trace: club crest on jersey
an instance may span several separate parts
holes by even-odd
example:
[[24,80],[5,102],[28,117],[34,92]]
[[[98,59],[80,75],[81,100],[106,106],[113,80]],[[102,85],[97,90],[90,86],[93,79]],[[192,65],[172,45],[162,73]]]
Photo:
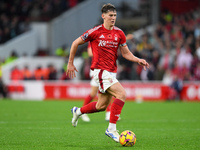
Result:
[[118,39],[118,37],[115,33],[114,40],[117,41]]

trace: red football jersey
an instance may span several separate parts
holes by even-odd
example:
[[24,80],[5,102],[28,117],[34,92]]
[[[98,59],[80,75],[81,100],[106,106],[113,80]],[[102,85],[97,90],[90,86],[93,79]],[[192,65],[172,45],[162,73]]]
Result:
[[106,70],[110,72],[117,72],[117,67],[116,62],[118,55],[117,56],[117,51],[119,46],[126,46],[126,39],[125,35],[123,31],[117,27],[114,26],[112,30],[108,30],[102,25],[97,26],[87,31],[81,36],[82,40],[83,40],[86,42],[90,41],[91,46],[92,50],[93,56],[91,67],[92,71],[94,69],[99,69]]

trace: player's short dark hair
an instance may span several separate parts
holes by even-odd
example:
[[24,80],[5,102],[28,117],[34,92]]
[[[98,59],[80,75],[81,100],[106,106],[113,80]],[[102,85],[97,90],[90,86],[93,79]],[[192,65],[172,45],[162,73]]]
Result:
[[103,13],[107,13],[109,11],[116,11],[116,10],[115,6],[109,3],[105,4],[104,4],[101,9],[102,14]]

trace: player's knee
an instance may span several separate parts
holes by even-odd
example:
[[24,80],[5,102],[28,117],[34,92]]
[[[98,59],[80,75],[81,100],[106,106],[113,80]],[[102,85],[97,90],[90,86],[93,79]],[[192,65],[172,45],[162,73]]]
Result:
[[121,92],[120,92],[116,98],[121,100],[125,102],[126,98],[126,94],[125,90]]
[[97,93],[92,93],[89,95],[93,98],[91,99],[95,98],[96,94]]

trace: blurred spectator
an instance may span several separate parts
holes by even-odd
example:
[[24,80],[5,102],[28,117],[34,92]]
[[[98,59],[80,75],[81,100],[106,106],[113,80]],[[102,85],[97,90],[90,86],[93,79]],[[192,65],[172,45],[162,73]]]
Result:
[[190,80],[190,74],[188,74],[190,70],[189,69],[186,65],[187,64],[183,64],[183,66],[181,67],[179,67],[179,75],[176,75],[180,77],[178,78],[181,78],[183,80]]
[[40,17],[41,11],[39,7],[39,3],[35,2],[37,3],[34,3],[32,9],[30,11],[30,17],[32,21],[40,21]]
[[70,80],[70,79],[66,74],[66,72],[63,72],[60,78],[60,80]]
[[194,71],[194,76],[196,80],[200,80],[200,62],[198,62],[197,66]]
[[50,74],[49,66],[45,67],[42,68],[41,66],[42,74],[42,80],[48,80],[49,78],[49,72]]
[[118,79],[121,80],[130,80],[131,76],[130,78],[131,73],[130,75],[132,66],[133,63],[129,61],[128,61],[123,57],[122,57],[121,53],[118,57],[118,60],[120,65],[119,66],[120,68],[118,70],[119,76],[118,74]]
[[186,43],[185,46],[182,48],[180,53],[177,57],[177,63],[178,67],[183,68],[184,64],[188,69],[190,69],[193,58],[192,53],[191,55],[191,51],[188,45]]
[[23,80],[32,80],[33,79],[33,75],[31,71],[30,71],[28,66],[27,67],[26,65],[22,71],[23,76]]
[[5,84],[3,82],[0,76],[0,94],[4,97],[2,98],[7,98],[7,88]]
[[18,16],[14,16],[11,21],[10,24],[10,38],[14,38],[15,37],[21,33],[20,29],[19,20]]
[[11,55],[5,60],[5,64],[8,63],[9,63],[17,59],[18,57],[18,56],[15,50],[14,49],[11,53]]
[[151,81],[149,80],[154,80],[155,76],[154,71],[155,73],[155,69],[151,62],[149,64],[151,67],[147,70],[146,71],[143,69],[142,69],[140,77],[142,81],[149,81],[147,80]]
[[174,78],[172,82],[171,87],[172,88],[175,90],[175,93],[173,97],[174,100],[180,100],[180,95],[183,87],[183,83],[181,79],[179,78],[177,77],[179,76],[174,76]]
[[149,81],[151,81],[155,79],[155,69],[152,63],[150,62],[151,67],[147,70],[147,77]]
[[179,25],[177,24],[176,23],[173,27],[172,31],[173,30],[172,34],[171,32],[171,37],[170,37],[172,41],[177,41],[175,40],[182,39],[183,38],[183,34],[181,29],[183,28]]
[[38,49],[36,53],[35,52],[34,56],[41,56],[39,57],[44,56],[48,56],[48,50],[46,49]]
[[48,67],[49,71],[48,78],[48,80],[56,80],[57,78],[57,71],[53,65],[51,63]]
[[55,54],[56,56],[65,57],[69,55],[69,53],[66,45],[64,45],[56,49]]
[[23,75],[21,70],[16,66],[12,69],[10,77],[11,80],[19,81],[17,80],[23,80]]
[[158,65],[160,60],[160,55],[158,51],[159,50],[154,50],[152,54],[152,62],[155,68],[157,68]]
[[141,42],[137,44],[136,49],[140,56],[144,58],[151,59],[152,57],[152,53],[153,47],[149,40],[149,36],[146,32],[143,36],[142,34],[142,40]]
[[175,44],[173,52],[174,51],[175,51],[175,55],[178,56],[180,54],[184,40],[182,39],[176,39],[178,40],[174,41],[174,46]]
[[176,94],[176,92],[171,86],[173,82],[173,74],[169,68],[168,71],[167,69],[163,77],[162,83],[167,86],[167,89],[165,91],[166,96],[166,100],[170,100],[174,99],[174,98]]
[[69,80],[70,79],[66,74],[67,67],[68,61],[68,57],[65,57],[64,60],[65,62],[61,71],[61,77],[58,79],[63,80]]
[[90,80],[90,64],[91,66],[90,58],[89,58],[87,53],[87,58],[84,59],[84,63],[82,65],[81,69],[82,79],[85,80]]
[[[197,67],[197,65],[200,61],[197,56],[198,55],[194,54],[193,58],[190,69],[191,75],[194,76],[194,71]],[[194,79],[194,78],[193,77],[193,79]]]
[[[199,60],[200,60],[200,40],[199,40],[197,41],[196,42],[196,52],[195,52]],[[200,38],[199,37],[199,39],[200,39]]]
[[142,70],[140,75],[140,79],[143,81],[148,81],[148,75],[147,77],[148,73],[149,72]]
[[43,71],[41,66],[39,66],[35,69],[34,74],[34,79],[37,80],[44,80],[44,76]]
[[174,56],[171,48],[171,44],[170,43],[166,43],[166,49],[163,50],[163,53],[160,59],[159,64],[159,65],[165,69],[171,68],[174,61]]
[[7,88],[5,84],[3,83],[2,76],[2,67],[1,69],[2,64],[0,64],[0,93],[3,97],[4,98],[8,97],[7,96]]
[[130,72],[129,74],[130,71],[129,70],[130,68],[126,66],[125,62],[124,64],[121,64],[120,66],[118,78],[120,80],[129,80],[129,78]]
[[170,86],[172,84],[173,80],[173,74],[171,70],[169,69],[167,69],[163,77],[162,81],[164,85]]
[[159,64],[156,68],[158,69],[155,71],[155,80],[162,81],[163,77],[165,73],[165,69],[160,65]]
[[139,80],[140,78],[139,74],[140,74],[138,71],[138,67],[141,67],[135,63],[133,63],[132,66],[130,73],[130,80]]
[[196,39],[199,39],[200,37],[200,23],[198,23],[195,28],[194,33]]

